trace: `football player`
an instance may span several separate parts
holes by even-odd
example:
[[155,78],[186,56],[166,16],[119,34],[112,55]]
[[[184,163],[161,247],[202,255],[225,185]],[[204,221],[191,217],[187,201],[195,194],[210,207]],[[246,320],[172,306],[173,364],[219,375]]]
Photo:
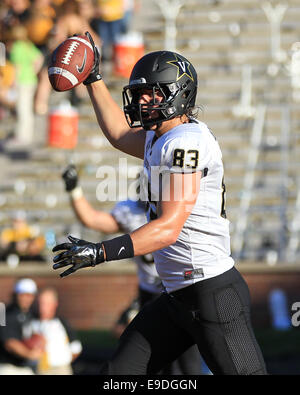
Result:
[[[139,199],[133,200],[124,200],[117,203],[113,208],[110,213],[100,210],[95,210],[87,200],[79,183],[79,179],[78,172],[75,166],[71,164],[64,171],[62,175],[65,185],[65,189],[69,193],[72,207],[77,217],[83,225],[91,229],[108,234],[116,233],[120,232],[125,233],[129,233],[142,226],[147,222],[146,215],[146,207],[145,203]],[[147,303],[159,297],[163,289],[162,284],[155,266],[152,253],[147,255],[137,256],[134,259],[137,266],[138,286],[138,295],[121,314],[113,329],[114,334],[119,337],[127,326],[142,307]],[[196,346],[192,346],[174,362],[163,369],[162,374],[191,374],[189,375],[201,374],[201,360],[199,352]]]
[[230,253],[229,222],[225,213],[222,153],[218,143],[206,124],[195,119],[194,114],[197,91],[197,73],[192,64],[180,54],[170,51],[157,51],[146,54],[134,66],[127,86],[123,90],[123,112],[113,99],[101,76],[99,69],[99,55],[95,47],[95,63],[90,75],[85,81],[100,127],[113,146],[123,152],[144,160],[144,171],[149,187],[149,202],[148,223],[134,231],[107,241],[92,243],[69,236],[69,242],[55,246],[53,252],[62,251],[54,257],[54,269],[68,267],[60,276],[66,276],[83,267],[94,266],[103,262],[153,253],[155,264],[165,290],[161,296],[144,307],[136,316],[121,336],[116,352],[103,370],[102,374],[153,374],[175,359],[193,344],[197,345],[202,356],[213,374],[242,375],[266,374],[266,369],[262,354],[254,334],[250,317],[250,300],[248,287],[235,265]]

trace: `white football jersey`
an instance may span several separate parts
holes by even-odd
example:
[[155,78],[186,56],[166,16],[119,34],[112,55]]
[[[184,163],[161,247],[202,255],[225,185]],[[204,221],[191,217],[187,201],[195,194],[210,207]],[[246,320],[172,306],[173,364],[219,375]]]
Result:
[[[117,203],[112,210],[111,213],[122,230],[126,233],[130,233],[147,223],[147,220],[145,208],[145,203],[140,201],[126,200]],[[162,293],[162,283],[158,275],[154,262],[152,253],[142,256],[136,256],[134,259],[137,265],[137,273],[139,281],[139,287],[144,290],[153,293]]]
[[[168,293],[206,279],[219,275],[228,270],[234,265],[230,249],[229,222],[226,218],[224,203],[225,187],[223,181],[223,170],[222,154],[218,143],[206,124],[198,121],[189,123],[180,125],[167,132],[157,139],[153,131],[148,131],[145,143],[144,168],[144,188],[146,179],[148,186],[148,197],[149,203],[148,220],[155,219],[157,214],[156,209],[162,190],[161,185],[165,185],[165,181],[171,173],[180,172],[190,172],[201,171],[200,191],[191,213],[186,221],[176,242],[166,248],[153,252],[156,268]],[[161,199],[168,198],[168,194],[164,194]]]

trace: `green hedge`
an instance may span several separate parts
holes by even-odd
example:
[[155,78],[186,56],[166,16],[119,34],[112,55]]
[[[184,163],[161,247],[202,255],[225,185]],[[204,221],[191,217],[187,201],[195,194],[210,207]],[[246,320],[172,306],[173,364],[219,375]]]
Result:
[[[265,358],[285,356],[300,356],[300,329],[294,328],[284,331],[279,331],[271,328],[269,329],[261,329],[255,331],[257,339],[262,349]],[[117,341],[109,331],[96,329],[94,330],[83,330],[77,332],[84,346],[85,345],[94,345],[98,347],[108,348],[116,346]]]
[[283,331],[271,329],[257,330],[256,332],[256,336],[265,357],[295,356],[300,356],[300,328],[291,328],[291,329]]

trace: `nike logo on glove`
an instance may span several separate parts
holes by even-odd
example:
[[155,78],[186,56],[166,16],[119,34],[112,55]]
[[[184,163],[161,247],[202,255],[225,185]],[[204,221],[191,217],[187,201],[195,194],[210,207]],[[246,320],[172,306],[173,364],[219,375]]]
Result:
[[118,253],[118,257],[123,250],[125,251],[125,248],[126,247],[122,246],[119,251]]
[[82,73],[84,70],[86,62],[87,54],[86,48],[84,51],[84,56],[82,64],[80,67],[77,65],[76,64],[76,68],[79,73]]

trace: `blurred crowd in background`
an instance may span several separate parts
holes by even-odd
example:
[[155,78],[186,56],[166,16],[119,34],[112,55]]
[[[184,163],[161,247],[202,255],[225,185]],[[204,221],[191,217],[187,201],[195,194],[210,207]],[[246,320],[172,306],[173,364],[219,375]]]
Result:
[[[0,71],[0,122],[4,122],[8,118],[14,118],[14,126],[7,136],[2,136],[1,145],[8,149],[27,149],[31,150],[36,141],[34,134],[36,116],[47,116],[49,112],[49,102],[52,90],[48,77],[48,65],[51,54],[56,47],[67,38],[75,34],[83,35],[88,30],[91,34],[95,43],[101,50],[103,68],[110,67],[114,54],[114,46],[120,36],[126,35],[130,30],[132,18],[139,5],[137,0],[3,0],[0,4],[0,42],[1,46]],[[8,261],[10,266],[16,266],[20,259],[27,260],[44,261],[42,254],[47,241],[45,236],[38,233],[35,228],[27,223],[25,212],[16,212],[10,226],[1,230],[0,237],[0,260]],[[72,106],[78,106],[86,93],[85,87],[80,85],[68,93],[68,98]]]
[[[128,33],[132,28],[133,17],[140,8],[139,0],[0,0],[0,123],[13,118],[13,129],[8,137],[4,136],[5,128],[0,130],[0,154],[7,149],[24,147],[29,150],[37,143],[34,134],[34,118],[47,118],[50,111],[50,98],[52,89],[48,79],[48,64],[51,53],[63,40],[75,34],[84,34],[88,29],[101,52],[104,72],[110,69],[114,55],[115,45],[119,36]],[[20,262],[47,262],[47,254],[55,243],[56,233],[52,228],[41,229],[39,225],[39,217],[34,221],[26,212],[26,208],[17,206],[11,216],[11,222],[0,227],[0,263],[5,263],[11,268],[17,267]],[[201,44],[207,52],[202,63],[205,70],[211,57],[211,70],[222,79],[221,69],[228,72],[232,58],[233,70],[238,68],[234,63],[232,48],[240,51],[241,59],[244,51],[251,61],[257,52],[256,67],[254,77],[263,75],[265,64],[260,64],[264,48],[258,40],[256,51],[251,48],[255,39],[253,27],[247,28],[247,14],[238,20],[238,13],[233,6],[234,22],[230,24],[228,29],[230,36],[220,37],[220,29],[216,40],[210,40],[205,36]],[[49,328],[45,325],[39,296],[44,294],[44,289],[38,291],[36,286],[27,280],[16,284],[13,290],[12,303],[7,312],[8,324],[22,309],[24,318],[35,319],[34,334],[41,334],[51,340],[53,331],[45,333]],[[270,293],[271,314],[273,326],[281,330],[289,329],[291,325],[285,293],[280,289],[276,289]],[[29,368],[29,373],[46,374],[39,361],[45,361],[45,343],[38,352],[25,350],[22,360],[18,360],[17,368]],[[272,230],[271,236],[264,237],[257,233],[262,241],[261,255],[257,261],[264,260],[265,251],[269,252],[270,262],[277,262],[277,253],[273,235],[279,232]],[[238,84],[235,92],[227,92],[229,84],[235,86],[232,80],[224,80],[223,91],[214,96],[213,84],[211,96],[223,101],[221,94],[227,94],[228,105],[224,112],[228,118],[230,105],[235,102],[239,89]],[[72,106],[78,106],[87,93],[83,86],[79,86],[67,93]],[[1,360],[4,354],[2,348],[5,344],[5,337],[0,335],[0,373],[8,369],[15,372],[15,367],[9,357]],[[208,19],[219,30],[218,22],[226,24],[217,11],[208,12]],[[16,180],[14,188],[20,200],[26,187],[25,180]],[[66,353],[61,360],[70,363],[80,353],[61,347]],[[58,302],[55,290],[46,289],[45,293],[51,299],[52,311],[56,309]],[[266,19],[260,26],[259,13],[255,11],[259,2],[253,2],[254,15],[258,18],[258,32],[262,25],[265,33],[268,27]],[[137,311],[136,300],[124,312],[126,319]],[[188,48],[199,48],[200,40],[189,37]],[[293,24],[287,20],[284,31],[289,35],[293,30]],[[121,313],[120,320],[113,329],[115,336],[119,336],[119,323],[125,318]],[[54,195],[46,195],[45,200],[49,197],[46,207],[52,207]],[[211,0],[204,3],[217,7],[223,2]],[[23,293],[27,297],[28,307],[24,310],[22,304]],[[268,95],[270,85],[276,85],[273,74],[268,81]],[[269,43],[267,35],[262,32],[261,36],[265,46]],[[280,10],[280,5],[269,9],[276,18],[275,10]],[[214,49],[215,42],[220,44],[219,53]],[[74,230],[79,229],[74,215]],[[35,308],[35,316],[31,317],[31,307]],[[237,132],[233,126],[238,124],[234,118],[232,130]],[[258,232],[260,226],[254,224],[253,228]],[[252,99],[258,100],[253,90]],[[60,334],[65,332],[59,324]],[[247,134],[241,133],[245,142]],[[248,118],[243,124],[251,124]],[[248,36],[240,38],[241,32]],[[284,37],[283,44],[290,41]],[[226,57],[228,46],[230,56]],[[259,98],[265,94],[259,91]],[[219,121],[223,122],[221,111]],[[205,89],[205,81],[201,87]],[[32,305],[35,295],[37,299]],[[282,74],[279,79],[282,84]],[[270,60],[267,53],[266,60]],[[61,361],[54,361],[59,365]],[[258,88],[263,90],[263,85]]]
[[[137,0],[3,0],[0,5],[0,41],[4,46],[6,53],[1,56],[7,58],[0,65],[0,121],[8,113],[16,115],[17,121],[13,144],[18,145],[32,144],[33,135],[33,122],[34,114],[43,115],[47,114],[49,97],[51,89],[48,79],[47,67],[50,54],[65,39],[75,34],[83,34],[89,30],[96,44],[101,48],[102,62],[110,62],[113,55],[113,46],[119,36],[128,32],[132,17],[138,4]],[[72,96],[73,103],[80,99],[80,86]],[[27,125],[25,132],[23,124]]]
[[59,301],[57,289],[47,286],[39,290],[35,281],[30,278],[24,278],[16,281],[12,293],[11,300],[7,307],[6,316],[6,325],[0,327],[0,375],[30,375],[34,374],[45,375],[68,375],[73,374],[72,363],[80,354],[82,350],[82,345],[75,332],[68,322],[57,314],[57,310],[59,306]]

